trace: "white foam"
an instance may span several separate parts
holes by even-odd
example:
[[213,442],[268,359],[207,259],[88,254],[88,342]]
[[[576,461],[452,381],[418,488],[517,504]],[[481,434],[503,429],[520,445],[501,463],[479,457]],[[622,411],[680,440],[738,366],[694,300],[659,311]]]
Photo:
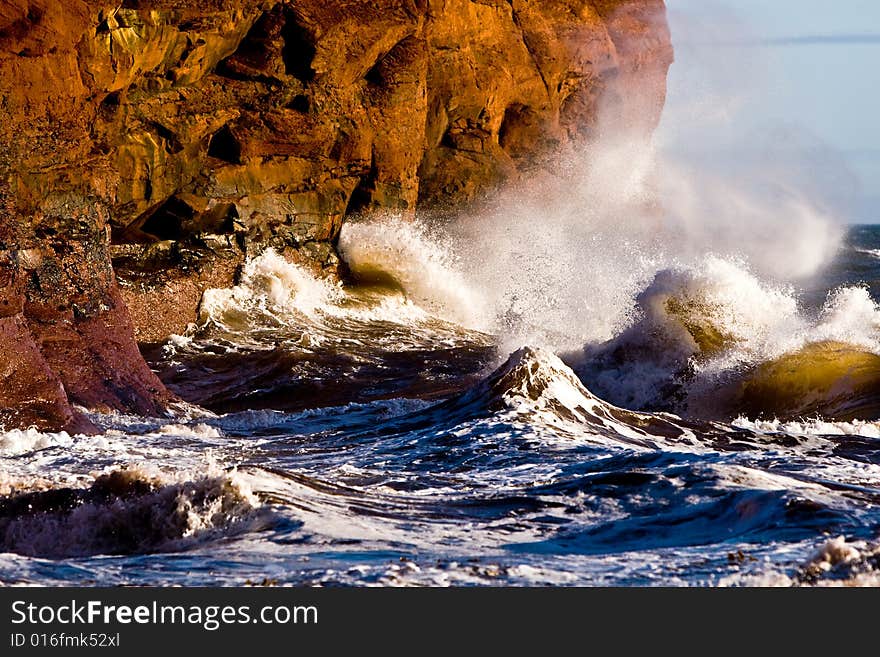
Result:
[[249,317],[258,314],[281,318],[293,314],[314,315],[318,309],[341,298],[342,292],[338,284],[314,276],[303,268],[289,261],[272,249],[268,249],[260,255],[247,261],[243,270],[240,283],[232,288],[210,289],[204,293],[200,308],[201,319],[203,323],[210,320],[231,328],[238,328],[247,323]]
[[163,425],[157,432],[161,434],[182,437],[190,437],[200,439],[205,439],[222,438],[222,434],[215,427],[202,423],[198,423],[194,425],[172,424]]
[[449,245],[427,230],[424,225],[387,215],[368,221],[345,223],[341,232],[338,247],[341,255],[355,276],[363,272],[380,272],[398,284],[412,302],[431,313],[470,328],[480,330],[486,328],[486,319],[482,311],[483,301],[459,271]]
[[[791,285],[763,281],[742,261],[709,254],[693,266],[680,265],[660,272],[636,299],[635,322],[612,340],[600,345],[587,344],[584,358],[573,356],[577,371],[591,383],[599,394],[627,407],[647,407],[661,402],[666,394],[664,388],[689,366],[696,377],[688,382],[689,388],[710,387],[747,368],[799,350],[810,344],[828,341],[840,342],[880,354],[880,310],[864,287],[850,287],[833,290],[817,316],[804,312]],[[686,326],[688,322],[716,332],[724,341],[715,352],[703,353]],[[627,354],[621,363],[612,360],[620,353]],[[675,302],[680,312],[670,312],[670,302]]]
[[[846,564],[857,560],[862,556],[860,550],[855,545],[848,543],[843,535],[829,540],[819,548],[811,560],[810,565],[826,572],[830,571],[833,567],[839,564]],[[863,547],[862,543],[859,547]]]
[[856,420],[849,422],[828,421],[820,419],[813,419],[797,421],[763,420],[752,420],[744,417],[740,417],[732,422],[733,426],[766,434],[781,433],[808,436],[837,435],[849,435],[873,438],[880,438],[880,422],[873,422]]
[[214,420],[213,424],[227,431],[246,432],[277,428],[294,429],[298,432],[319,431],[332,427],[346,425],[359,422],[373,421],[377,418],[386,419],[405,414],[430,406],[432,402],[416,399],[396,398],[365,403],[350,403],[340,406],[314,408],[295,413],[288,413],[272,410],[252,410],[226,414]]
[[[209,465],[201,474],[179,472],[169,475],[148,467],[113,470],[96,479],[94,484],[103,486],[95,497],[89,497],[86,491],[82,502],[72,508],[52,507],[39,513],[23,513],[0,518],[0,545],[4,550],[30,555],[54,556],[83,555],[98,553],[132,553],[182,549],[196,542],[238,530],[253,529],[251,520],[258,520],[253,512],[262,505],[251,490],[246,479],[235,472],[227,473]],[[118,482],[101,485],[102,481]]]
[[67,432],[49,433],[41,432],[34,428],[29,428],[24,430],[16,429],[0,433],[0,457],[14,456],[53,447],[66,447],[71,445],[73,440]]
[[863,347],[875,353],[880,353],[880,307],[871,299],[868,289],[861,287],[848,287],[834,290],[830,293],[820,315],[818,322],[806,337],[809,341],[832,340]]

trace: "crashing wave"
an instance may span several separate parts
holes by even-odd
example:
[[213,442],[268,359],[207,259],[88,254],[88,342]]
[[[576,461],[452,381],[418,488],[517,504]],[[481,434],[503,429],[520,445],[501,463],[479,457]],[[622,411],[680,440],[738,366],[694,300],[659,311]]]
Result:
[[289,261],[272,249],[268,249],[259,256],[248,260],[245,264],[239,284],[231,288],[209,289],[204,293],[199,310],[201,324],[212,322],[231,329],[244,330],[251,326],[255,318],[270,318],[274,319],[297,313],[310,317],[321,307],[341,297],[342,293],[338,286],[326,280],[317,278],[303,268]]
[[16,429],[0,432],[0,457],[6,457],[15,456],[53,447],[69,447],[73,440],[67,432],[45,433],[33,428],[23,429]]
[[760,360],[775,335],[787,335],[799,330],[796,300],[785,290],[764,286],[739,263],[709,256],[699,267],[670,269],[658,272],[654,279],[636,299],[638,320],[610,341],[599,345],[587,345],[575,371],[608,400],[629,408],[666,409],[680,407],[679,402],[687,395],[697,372],[710,376],[752,360]]
[[[305,348],[321,346],[330,334],[349,338],[353,332],[375,324],[390,323],[411,327],[427,324],[451,323],[447,331],[457,324],[469,329],[478,323],[473,314],[479,305],[444,259],[440,245],[420,241],[418,230],[403,222],[354,224],[343,232],[343,237],[357,231],[357,247],[349,246],[345,252],[354,280],[352,285],[343,285],[341,281],[317,276],[305,268],[291,262],[272,248],[246,261],[238,284],[230,288],[209,289],[203,295],[199,310],[199,326],[223,328],[237,343],[252,347],[260,347],[259,333],[268,329],[299,330],[298,342]],[[172,336],[165,348],[168,358],[201,347],[189,336]],[[403,241],[400,253],[384,253],[374,240]]]
[[856,420],[846,422],[842,421],[831,421],[814,418],[803,420],[784,421],[776,419],[768,420],[757,419],[753,420],[743,417],[738,417],[733,422],[731,426],[760,434],[788,434],[796,436],[853,436],[869,438],[880,438],[880,422]]
[[258,511],[261,504],[242,479],[234,474],[210,473],[198,478],[176,481],[149,475],[137,469],[122,469],[98,476],[89,488],[57,488],[21,493],[13,492],[0,500],[0,550],[31,556],[52,557],[81,556],[97,554],[135,554],[177,550],[208,539],[259,528],[266,522]]
[[639,320],[615,338],[600,345],[586,345],[583,355],[574,358],[576,372],[606,399],[629,408],[672,411],[705,418],[766,417],[794,418],[817,414],[834,420],[875,419],[880,415],[880,400],[876,393],[880,379],[880,310],[863,287],[842,288],[831,293],[818,315],[812,319],[801,310],[792,290],[762,283],[740,263],[708,257],[700,267],[661,271],[637,299]]
[[812,558],[797,570],[793,584],[819,586],[866,586],[875,587],[880,585],[880,545],[870,545],[862,541],[847,541],[842,535],[827,541],[818,548]]
[[671,416],[637,413],[613,406],[592,394],[583,384],[574,372],[549,350],[527,346],[513,352],[505,363],[466,392],[419,413],[459,421],[469,418],[499,415],[511,420],[546,426],[566,434],[583,433],[584,429],[636,445],[647,447],[655,446],[653,440],[659,438],[689,439],[690,431],[676,424]]
[[448,248],[420,224],[391,217],[387,217],[367,222],[345,223],[341,232],[338,246],[340,253],[356,282],[361,286],[382,288],[391,292],[402,292],[409,299],[427,312],[470,329],[486,330],[488,320],[479,313],[483,302],[459,272]]

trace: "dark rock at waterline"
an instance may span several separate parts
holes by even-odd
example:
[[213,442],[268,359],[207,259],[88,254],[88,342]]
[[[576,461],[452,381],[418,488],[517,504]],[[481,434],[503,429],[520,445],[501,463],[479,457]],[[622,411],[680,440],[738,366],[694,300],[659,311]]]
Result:
[[159,414],[171,398],[138,353],[135,340],[157,341],[192,322],[203,289],[231,284],[243,258],[270,246],[331,276],[340,264],[332,248],[347,215],[384,208],[410,216],[417,206],[442,200],[473,202],[499,182],[541,165],[543,154],[572,141],[591,138],[600,102],[629,127],[651,130],[659,117],[672,52],[662,0],[517,0],[513,2],[392,0],[331,3],[306,0],[273,3],[260,0],[141,0],[100,8],[83,0],[3,0],[0,9],[0,247],[0,371],[0,423],[6,426],[87,429],[71,406]]
[[117,287],[108,254],[105,213],[92,208],[78,208],[63,203],[51,207],[47,200],[43,209],[25,219],[0,225],[0,246],[28,248],[6,248],[0,261],[8,283],[0,293],[0,329],[3,335],[0,352],[3,381],[0,387],[0,424],[9,427],[34,425],[44,429],[89,430],[93,427],[71,407],[71,403],[102,411],[116,410],[157,416],[172,397],[141,357],[133,337],[133,324]]

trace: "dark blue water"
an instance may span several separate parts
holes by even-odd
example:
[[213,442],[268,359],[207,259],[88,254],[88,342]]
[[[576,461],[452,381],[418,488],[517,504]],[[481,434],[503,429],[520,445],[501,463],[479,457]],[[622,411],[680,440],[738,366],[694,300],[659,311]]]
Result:
[[[841,421],[831,418],[710,418],[618,407],[602,400],[551,351],[533,348],[498,354],[495,339],[407,309],[381,314],[347,310],[291,316],[255,312],[234,327],[217,323],[148,355],[169,386],[195,403],[168,420],[96,415],[106,432],[96,437],[12,431],[0,436],[0,581],[7,583],[78,584],[571,585],[667,585],[877,583],[880,482],[880,422],[875,418]],[[818,312],[831,289],[865,285],[874,301],[880,299],[880,228],[853,227],[836,260],[812,280],[797,284],[804,313]]]
[[804,301],[812,307],[820,307],[828,291],[843,286],[858,284],[866,287],[874,300],[880,299],[880,224],[854,225],[848,230],[843,245],[833,263],[826,267],[816,276],[804,284]]

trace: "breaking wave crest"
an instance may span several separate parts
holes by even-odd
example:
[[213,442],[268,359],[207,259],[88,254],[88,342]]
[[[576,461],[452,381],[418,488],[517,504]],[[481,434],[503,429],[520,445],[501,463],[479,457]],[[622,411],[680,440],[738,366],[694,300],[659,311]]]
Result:
[[864,287],[845,287],[831,291],[821,309],[810,312],[802,307],[793,288],[761,281],[743,262],[709,256],[698,266],[662,270],[636,299],[636,318],[630,326],[608,342],[586,345],[582,353],[569,356],[580,376],[602,397],[629,408],[670,409],[718,418],[735,414],[794,416],[819,413],[828,417],[874,419],[878,410],[875,389],[880,379],[880,310]]
[[343,296],[339,286],[324,279],[317,278],[301,267],[288,261],[273,249],[268,249],[259,256],[247,261],[242,272],[240,282],[232,288],[207,290],[203,296],[200,308],[200,319],[202,323],[213,321],[227,328],[245,330],[253,325],[255,316],[280,321],[286,316],[298,314],[312,317],[319,308],[339,300]]
[[231,288],[206,290],[200,306],[200,324],[204,327],[216,326],[248,342],[251,333],[269,328],[304,328],[309,335],[303,339],[307,344],[310,338],[320,342],[325,334],[357,333],[356,324],[391,323],[414,328],[427,324],[448,323],[450,327],[462,325],[462,332],[478,324],[475,313],[479,305],[444,259],[442,251],[432,247],[416,225],[394,220],[377,226],[356,224],[344,231],[341,244],[352,231],[358,232],[358,248],[349,247],[354,283],[345,286],[339,281],[317,276],[305,268],[291,262],[271,248],[246,262],[238,284]]
[[[632,410],[661,410],[707,418],[820,416],[838,420],[875,419],[880,410],[875,390],[880,382],[880,309],[865,287],[854,286],[833,288],[820,308],[805,308],[794,285],[759,277],[743,259],[708,255],[691,264],[680,264],[656,270],[639,291],[627,292],[629,307],[608,308],[620,328],[587,333],[607,338],[582,339],[582,349],[561,348],[569,338],[556,342],[547,330],[537,343],[561,354],[593,392],[614,404]],[[466,327],[491,326],[501,334],[492,339],[504,350],[518,330],[504,337],[510,315],[497,316],[489,292],[469,284],[444,245],[411,221],[387,219],[347,226],[339,243],[355,282],[346,286],[316,277],[270,249],[247,263],[239,284],[228,290],[208,290],[201,306],[204,325],[221,327],[233,340],[262,350],[260,332],[271,328],[309,352],[333,345],[337,352],[361,343],[365,348],[416,349],[440,339],[451,344],[478,338]],[[192,346],[179,337],[166,348],[173,351]],[[388,322],[400,328],[388,333]]]
[[430,233],[423,224],[392,217],[383,217],[375,220],[345,224],[340,235],[338,248],[355,281],[362,286],[377,286],[401,291],[414,303],[429,312],[472,329],[487,330],[487,319],[483,314],[484,301],[460,272],[451,248],[438,235]]
[[598,398],[586,388],[573,371],[551,352],[540,348],[524,347],[511,354],[505,363],[469,390],[437,406],[421,411],[417,415],[431,417],[434,424],[460,422],[473,418],[491,416],[548,428],[564,435],[597,435],[603,441],[619,442],[632,446],[654,446],[653,439],[682,438],[689,433],[687,429],[664,417],[633,412],[618,408]]
[[129,468],[115,470],[99,476],[86,488],[51,487],[46,489],[19,493],[12,492],[0,500],[0,550],[25,555],[57,558],[98,554],[137,554],[184,549],[213,538],[255,529],[265,525],[265,518],[258,513],[260,502],[240,475],[219,472],[211,473],[190,479],[173,478]]

